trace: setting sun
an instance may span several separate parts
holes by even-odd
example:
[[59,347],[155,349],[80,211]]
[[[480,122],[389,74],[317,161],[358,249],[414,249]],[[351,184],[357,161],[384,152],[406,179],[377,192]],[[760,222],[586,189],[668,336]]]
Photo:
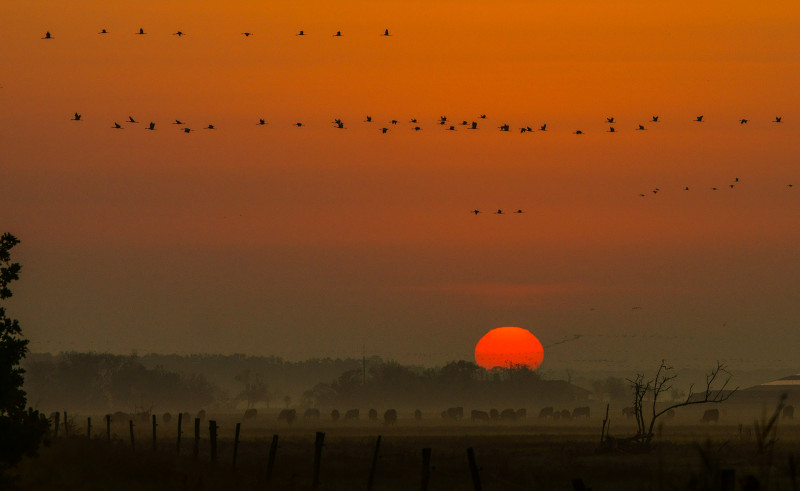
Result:
[[542,344],[530,331],[517,327],[499,327],[491,330],[478,341],[475,348],[475,359],[477,364],[484,368],[489,369],[497,367],[507,367],[511,365],[523,365],[533,370],[537,369],[543,361],[544,353]]

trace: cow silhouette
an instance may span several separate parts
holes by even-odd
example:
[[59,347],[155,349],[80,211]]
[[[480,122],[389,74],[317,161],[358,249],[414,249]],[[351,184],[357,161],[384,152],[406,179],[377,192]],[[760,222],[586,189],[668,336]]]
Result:
[[243,420],[254,419],[257,417],[258,413],[256,408],[250,408],[245,411],[243,416]]
[[582,406],[584,407],[578,407],[573,410],[572,414],[572,418],[574,419],[581,418],[590,419],[590,407],[586,406]]
[[717,423],[719,419],[719,409],[707,409],[704,413],[700,421],[702,423]]
[[504,421],[506,421],[515,422],[517,418],[516,415],[516,411],[513,409],[508,408],[510,409],[504,409],[504,410],[500,412],[499,418]]
[[464,411],[463,407],[452,407],[442,412],[442,418],[446,420],[457,421],[463,419]]
[[284,421],[290,425],[296,420],[296,409],[284,409],[279,412],[278,421]]
[[499,412],[497,409],[493,408],[491,410],[490,408],[489,414],[492,421],[497,421],[499,418]]
[[421,410],[417,409],[414,412],[414,417],[415,421],[422,421],[422,414]]
[[319,409],[313,408],[308,408],[304,413],[304,419],[308,420],[309,419],[314,419],[319,420],[320,418],[320,413]]
[[368,413],[368,417],[369,421],[377,421],[378,419],[378,413],[376,409],[369,409]]
[[351,409],[345,412],[344,421],[353,420],[359,421],[359,416],[360,414],[359,409]]
[[490,420],[490,414],[485,411],[476,410],[472,410],[471,413],[471,421],[475,422],[478,421],[485,422],[489,422]]
[[526,419],[527,415],[527,412],[525,408],[521,408],[516,410],[516,419],[518,420],[522,420]]
[[390,409],[384,412],[384,424],[388,426],[389,425],[395,425],[397,422],[397,411],[394,409]]
[[332,422],[338,422],[340,418],[340,414],[338,410],[334,409],[331,413],[331,418]]
[[552,407],[546,407],[542,409],[541,409],[538,416],[539,419],[543,419],[552,418],[554,414],[554,408]]
[[564,409],[562,410],[561,411],[561,419],[568,421],[572,418],[570,410]]

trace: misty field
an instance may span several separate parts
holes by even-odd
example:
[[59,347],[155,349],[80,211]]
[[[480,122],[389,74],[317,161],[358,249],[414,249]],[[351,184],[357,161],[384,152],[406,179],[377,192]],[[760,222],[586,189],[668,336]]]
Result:
[[[800,426],[781,421],[765,441],[760,442],[753,423],[706,425],[697,424],[694,411],[683,417],[661,427],[653,449],[644,453],[616,447],[599,452],[601,418],[569,423],[540,423],[534,418],[518,423],[477,424],[466,420],[445,424],[431,414],[420,422],[402,418],[395,427],[362,420],[354,422],[298,421],[291,426],[277,423],[277,412],[242,421],[235,469],[233,461],[235,427],[241,415],[217,416],[218,439],[216,463],[211,461],[208,420],[202,421],[197,458],[194,454],[194,422],[184,423],[180,452],[178,456],[176,420],[158,424],[156,446],[153,450],[152,426],[142,421],[134,426],[135,450],[131,448],[128,421],[112,422],[109,442],[102,417],[93,417],[92,438],[86,438],[86,417],[74,416],[69,438],[62,434],[36,458],[23,461],[12,473],[20,489],[210,490],[215,489],[312,489],[316,432],[326,433],[320,461],[318,490],[367,489],[378,434],[382,437],[374,473],[374,490],[423,489],[423,448],[431,448],[428,490],[476,490],[468,463],[467,448],[473,448],[482,490],[564,490],[581,489],[577,479],[593,490],[708,489],[798,489],[793,458],[800,449]],[[629,422],[616,422],[611,426],[611,435],[628,436],[636,430]],[[273,435],[279,435],[272,476],[267,483],[268,461]],[[734,481],[724,484],[733,469]]]

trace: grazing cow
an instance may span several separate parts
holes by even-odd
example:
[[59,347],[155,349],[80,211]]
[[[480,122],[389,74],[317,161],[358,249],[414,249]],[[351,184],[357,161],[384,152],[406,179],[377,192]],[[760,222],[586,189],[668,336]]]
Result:
[[782,419],[791,420],[793,420],[794,410],[794,409],[792,405],[788,405],[783,408],[782,413]]
[[334,409],[331,413],[331,418],[332,422],[338,422],[340,418],[340,414],[338,410]]
[[546,407],[542,409],[541,409],[538,416],[539,419],[543,419],[552,418],[554,415],[554,408],[552,407]]
[[471,413],[471,421],[476,422],[476,421],[489,422],[490,420],[490,415],[486,411],[472,410]]
[[394,409],[390,409],[384,412],[384,424],[388,426],[389,425],[395,425],[397,422],[397,411]]
[[561,412],[559,411],[554,411],[552,415],[553,422],[554,421],[559,421],[561,417]]
[[172,416],[169,412],[162,414],[162,421],[165,423],[170,423],[171,421]]
[[246,409],[243,416],[243,420],[254,419],[256,418],[258,413],[256,408],[249,408],[251,409]]
[[516,419],[518,420],[522,420],[526,419],[527,415],[527,412],[525,408],[521,408],[516,410]]
[[707,409],[704,413],[700,421],[702,423],[710,423],[712,422],[717,423],[719,419],[719,409]]
[[463,419],[464,415],[464,407],[453,407],[446,410],[448,420],[457,421]]
[[368,416],[369,421],[377,421],[378,419],[378,413],[376,409],[369,409]]
[[347,410],[344,417],[344,421],[353,420],[359,420],[359,413],[360,415],[359,409],[349,409],[351,410]]
[[561,419],[566,420],[568,420],[567,421],[571,419],[571,414],[569,410],[563,409],[561,412]]
[[508,408],[510,409],[504,409],[500,414],[500,419],[504,421],[509,421],[513,422],[516,421],[516,411],[513,409]]
[[584,407],[578,407],[573,410],[572,414],[572,418],[574,419],[581,418],[590,419],[590,407],[586,406],[582,406]]
[[296,420],[296,409],[282,409],[279,414],[278,421],[284,421],[290,425]]
[[415,421],[422,421],[422,414],[421,410],[417,409],[414,412],[414,417]]
[[320,413],[319,409],[313,408],[308,408],[304,413],[304,419],[308,420],[309,419],[314,419],[319,420],[320,418]]
[[499,418],[499,411],[496,409],[492,408],[491,410],[490,408],[489,414],[492,421],[497,421]]
[[197,414],[197,416],[196,417],[201,420],[201,421],[206,419],[206,411],[203,409],[201,409]]
[[635,416],[635,408],[633,407],[626,407],[622,409],[622,415],[627,419],[633,419]]

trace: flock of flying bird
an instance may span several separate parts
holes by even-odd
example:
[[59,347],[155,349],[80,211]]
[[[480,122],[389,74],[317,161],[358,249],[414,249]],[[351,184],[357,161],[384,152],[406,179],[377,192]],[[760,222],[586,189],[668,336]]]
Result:
[[[55,39],[49,30],[45,34],[41,39],[46,40],[50,40]],[[140,27],[138,31],[132,34],[139,35],[146,35],[149,34],[143,30],[145,29]],[[179,30],[171,34],[179,37],[186,36],[185,32]],[[391,36],[389,29],[385,29],[383,33],[379,36],[386,37]],[[104,35],[111,33],[105,27],[97,33]],[[304,36],[309,35],[304,30],[300,30],[295,36]],[[240,34],[247,38],[255,34],[252,32],[243,32]],[[337,31],[331,37],[343,37],[342,31]]]
[[[469,130],[479,130],[479,122],[463,120],[457,124],[451,124],[447,116],[440,116],[437,124],[448,131],[456,131],[458,126],[464,127]],[[615,117],[606,117],[606,123],[610,125],[606,132],[616,134]],[[418,119],[412,117],[409,121],[412,130],[419,131],[423,129]],[[335,118],[332,122],[333,127],[339,129],[346,129],[344,121],[340,118]],[[193,130],[186,126],[184,121],[177,119],[171,124],[181,126],[185,133],[189,133]],[[529,125],[519,127],[519,133],[531,133],[536,130]],[[508,132],[512,129],[508,123],[504,123],[496,128],[502,132]],[[76,121],[82,121],[82,113],[75,112],[71,120]],[[156,123],[151,121],[144,129],[148,130],[156,130]],[[538,131],[543,132],[548,131],[547,122],[538,126]],[[643,131],[648,129],[644,124],[638,124],[634,131]],[[259,118],[256,126],[263,126],[268,124],[264,118]],[[112,129],[125,129],[120,123],[114,121]],[[124,123],[140,123],[130,115]],[[704,115],[695,117],[694,122],[704,123]],[[384,135],[390,131],[390,127],[384,126],[379,129]],[[650,123],[659,123],[659,116],[651,116]],[[368,123],[374,123],[373,117],[368,115],[363,122]],[[737,121],[741,125],[747,124],[750,119],[742,118]],[[306,126],[303,122],[296,122],[291,125],[300,128]],[[202,129],[212,130],[216,129],[215,124],[209,124]],[[776,116],[772,123],[782,123],[782,116]],[[398,125],[399,121],[394,119],[387,122],[393,126]],[[583,129],[572,132],[577,135],[584,135]],[[484,120],[488,117],[482,113],[479,118]]]

